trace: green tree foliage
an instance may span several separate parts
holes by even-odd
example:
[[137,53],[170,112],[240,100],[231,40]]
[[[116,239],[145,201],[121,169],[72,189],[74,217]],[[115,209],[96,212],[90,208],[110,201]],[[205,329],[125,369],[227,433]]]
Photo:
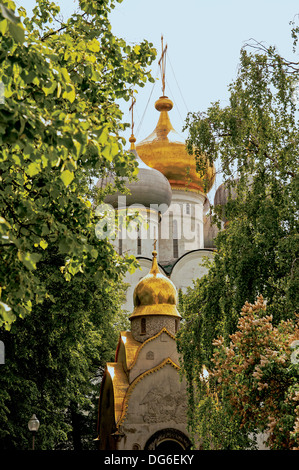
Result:
[[195,431],[203,449],[234,449],[232,450],[255,448],[257,435],[261,435],[269,448],[275,450],[285,449],[290,450],[298,449],[299,439],[298,427],[299,423],[299,394],[298,377],[299,373],[298,352],[295,348],[299,338],[299,323],[290,320],[279,322],[277,327],[273,327],[273,316],[267,314],[267,307],[261,295],[253,305],[246,302],[241,311],[236,332],[230,336],[230,343],[227,347],[222,335],[213,341],[214,351],[209,375],[200,376],[198,399],[194,414],[196,418]]
[[[298,151],[299,136],[296,88],[299,77],[299,64],[283,59],[274,47],[265,48],[262,44],[253,43],[241,50],[239,71],[236,80],[229,86],[230,96],[229,105],[222,109],[217,101],[204,113],[195,113],[188,115],[186,123],[189,133],[187,144],[189,151],[194,150],[196,155],[206,155],[210,162],[220,161],[227,188],[235,190],[235,197],[229,197],[226,206],[214,207],[214,216],[220,227],[219,218],[226,218],[225,228],[219,231],[215,241],[216,251],[207,275],[196,281],[194,288],[181,297],[181,308],[185,317],[185,325],[179,334],[179,348],[182,354],[183,364],[189,384],[190,410],[190,424],[196,428],[196,419],[193,411],[195,404],[204,399],[204,395],[198,395],[193,386],[202,372],[202,366],[212,367],[211,361],[214,351],[213,340],[221,334],[227,346],[230,342],[230,337],[236,330],[241,310],[246,301],[254,303],[257,296],[262,294],[267,303],[268,314],[273,316],[273,324],[277,326],[281,320],[294,320],[298,305]],[[200,164],[198,159],[198,171],[204,171]]]
[[138,266],[134,258],[118,256],[108,239],[97,239],[95,230],[99,217],[92,200],[100,203],[105,193],[95,194],[91,182],[109,172],[116,176],[135,177],[137,166],[133,155],[124,150],[124,142],[120,135],[125,126],[117,99],[129,100],[133,87],[142,86],[151,76],[148,67],[155,55],[152,45],[145,41],[138,45],[130,46],[112,34],[108,16],[116,1],[79,1],[79,9],[66,22],[59,17],[59,6],[46,0],[36,2],[32,18],[27,18],[23,7],[16,14],[13,2],[7,1],[0,5],[0,77],[4,91],[0,106],[0,254],[0,315],[1,337],[5,345],[5,365],[1,365],[0,388],[0,449],[26,449],[31,446],[27,422],[34,411],[41,423],[36,442],[36,449],[73,448],[93,448],[92,440],[96,437],[97,402],[101,375],[105,362],[113,359],[118,331],[127,328],[126,319],[120,310],[124,288],[122,281],[123,273]]
[[132,87],[143,86],[146,80],[151,78],[148,66],[155,55],[152,45],[145,41],[132,47],[112,34],[108,18],[109,11],[116,5],[114,1],[79,1],[79,10],[66,21],[59,20],[59,7],[47,0],[40,0],[34,9],[32,18],[27,18],[23,8],[17,9],[23,20],[23,24],[14,13],[15,7],[12,1],[4,2],[0,12],[1,56],[0,73],[4,94],[0,107],[0,134],[1,156],[0,180],[1,288],[0,321],[7,329],[18,316],[23,317],[32,310],[32,302],[41,302],[50,295],[42,281],[35,273],[37,263],[42,260],[50,244],[55,244],[64,256],[65,276],[68,281],[77,273],[86,269],[94,271],[100,282],[103,270],[113,277],[114,270],[127,269],[129,260],[123,262],[113,254],[107,259],[106,241],[98,241],[93,233],[97,220],[90,203],[89,185],[91,176],[98,177],[105,171],[111,171],[120,176],[136,174],[136,163],[133,156],[124,151],[120,133],[124,128],[117,99],[129,99]]
[[5,364],[1,366],[0,387],[0,446],[2,450],[29,449],[32,441],[26,424],[34,411],[41,423],[36,442],[36,449],[72,448],[77,450],[84,449],[96,449],[93,441],[96,437],[97,407],[99,392],[99,383],[106,362],[113,360],[119,331],[127,328],[127,320],[121,312],[122,291],[117,283],[107,278],[98,285],[96,280],[87,274],[78,273],[68,284],[62,275],[56,274],[64,258],[54,249],[43,262],[40,262],[37,271],[39,276],[44,278],[47,288],[53,292],[53,298],[33,306],[32,312],[23,319],[19,318],[14,322],[10,331],[6,331],[2,336],[5,346]]

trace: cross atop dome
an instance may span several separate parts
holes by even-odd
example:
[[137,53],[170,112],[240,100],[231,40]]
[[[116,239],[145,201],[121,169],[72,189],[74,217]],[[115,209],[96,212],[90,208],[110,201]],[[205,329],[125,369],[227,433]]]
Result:
[[163,97],[165,94],[165,77],[166,63],[166,59],[167,43],[164,49],[163,46],[163,34],[161,37],[161,42],[162,48],[161,46],[162,51],[161,56],[159,60],[158,64],[160,67],[162,82],[162,91]]

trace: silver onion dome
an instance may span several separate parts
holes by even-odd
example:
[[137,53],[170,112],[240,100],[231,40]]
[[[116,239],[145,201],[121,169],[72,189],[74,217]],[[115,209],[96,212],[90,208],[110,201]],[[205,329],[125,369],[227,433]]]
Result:
[[[130,194],[126,194],[119,192],[106,196],[104,202],[111,205],[118,210],[119,196],[126,196],[126,207],[131,206],[139,207],[141,205],[147,208],[157,209],[163,214],[167,210],[170,205],[172,197],[172,192],[170,184],[167,178],[159,171],[146,165],[139,157],[135,149],[131,149],[131,152],[135,155],[139,170],[137,177],[138,181],[128,181],[128,177],[122,180],[126,187],[130,192]],[[114,183],[113,177],[108,177],[105,181],[105,186],[109,183],[113,185]],[[102,185],[102,180],[98,181],[97,186]]]

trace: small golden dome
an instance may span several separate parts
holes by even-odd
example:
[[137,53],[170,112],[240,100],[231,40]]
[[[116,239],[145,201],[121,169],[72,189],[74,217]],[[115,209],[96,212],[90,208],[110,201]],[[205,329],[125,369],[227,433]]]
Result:
[[185,143],[174,129],[170,121],[168,113],[173,107],[172,101],[167,96],[162,96],[155,102],[155,108],[161,113],[156,127],[153,133],[145,139],[135,146],[141,159],[149,166],[158,170],[165,175],[171,185],[172,189],[187,190],[187,191],[200,192],[205,194],[212,188],[215,178],[215,167],[207,165],[206,173],[203,178],[196,170],[196,165],[195,156],[187,153]]
[[153,258],[151,270],[145,277],[141,279],[135,288],[133,296],[134,304],[134,310],[130,318],[131,319],[141,316],[152,315],[162,315],[173,316],[181,318],[176,306],[177,302],[177,291],[175,286],[172,281],[162,274],[159,269],[157,261],[157,253],[154,249],[153,254]]

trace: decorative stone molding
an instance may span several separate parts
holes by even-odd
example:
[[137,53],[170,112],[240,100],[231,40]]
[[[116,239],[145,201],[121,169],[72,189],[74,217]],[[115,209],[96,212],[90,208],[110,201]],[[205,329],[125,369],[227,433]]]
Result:
[[164,441],[173,441],[177,443],[181,446],[183,450],[188,450],[192,444],[186,435],[177,429],[171,428],[167,428],[156,432],[150,437],[145,446],[144,450],[154,450]]

